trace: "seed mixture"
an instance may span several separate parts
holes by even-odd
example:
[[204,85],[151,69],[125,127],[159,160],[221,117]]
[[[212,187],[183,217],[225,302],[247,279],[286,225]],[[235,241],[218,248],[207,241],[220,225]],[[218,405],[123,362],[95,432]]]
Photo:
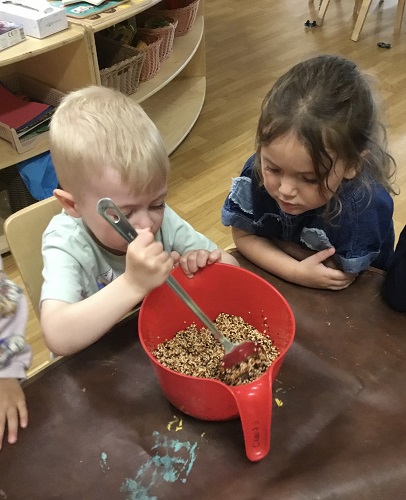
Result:
[[170,369],[183,374],[197,377],[217,379],[229,385],[233,386],[251,382],[263,374],[266,370],[279,355],[279,351],[273,344],[271,339],[262,334],[252,326],[246,323],[241,317],[220,313],[214,322],[219,330],[229,339],[233,342],[252,341],[258,344],[259,349],[256,354],[235,366],[225,369],[222,364],[224,349],[207,328],[203,328],[199,331],[194,323],[179,332],[170,340],[159,344],[152,353],[161,364]]

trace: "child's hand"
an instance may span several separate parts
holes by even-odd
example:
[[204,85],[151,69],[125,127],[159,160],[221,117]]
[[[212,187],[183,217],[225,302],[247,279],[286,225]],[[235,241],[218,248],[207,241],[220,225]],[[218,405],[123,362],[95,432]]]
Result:
[[187,252],[181,256],[177,264],[177,266],[181,267],[187,277],[192,278],[197,271],[201,268],[205,267],[206,265],[221,261],[222,254],[220,249],[216,249],[211,252],[207,250],[194,250]]
[[155,241],[154,236],[150,230],[138,230],[138,237],[128,246],[126,260],[126,269],[124,275],[131,285],[139,289],[145,295],[150,291],[165,282],[173,267],[173,261],[170,255],[164,251],[162,243]]
[[330,248],[318,252],[311,256],[299,262],[298,263],[298,270],[296,282],[305,286],[315,288],[335,290],[340,290],[349,286],[356,278],[359,274],[344,273],[343,271],[329,267],[325,263],[335,252],[335,248]]
[[174,267],[178,267],[179,265],[180,257],[181,257],[179,253],[176,251],[172,251],[171,253],[171,257],[173,261],[173,265]]
[[1,449],[6,425],[7,423],[8,433],[8,441],[11,445],[17,441],[18,429],[18,423],[24,429],[28,423],[28,415],[24,393],[17,379],[6,378],[4,379],[0,379],[0,449]]

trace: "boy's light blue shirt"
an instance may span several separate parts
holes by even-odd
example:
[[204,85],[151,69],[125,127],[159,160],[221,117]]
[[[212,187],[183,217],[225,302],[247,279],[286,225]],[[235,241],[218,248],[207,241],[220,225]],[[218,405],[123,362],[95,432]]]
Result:
[[[125,269],[125,256],[117,256],[102,248],[94,241],[85,228],[82,219],[72,217],[64,212],[53,217],[44,233],[42,244],[42,253],[44,264],[43,272],[44,282],[41,293],[41,301],[48,299],[59,300],[70,303],[75,303],[94,294],[102,287],[123,273]],[[155,239],[162,242],[165,252],[177,251],[181,255],[190,250],[204,249],[211,251],[218,247],[176,214],[170,207],[166,206],[162,225]]]

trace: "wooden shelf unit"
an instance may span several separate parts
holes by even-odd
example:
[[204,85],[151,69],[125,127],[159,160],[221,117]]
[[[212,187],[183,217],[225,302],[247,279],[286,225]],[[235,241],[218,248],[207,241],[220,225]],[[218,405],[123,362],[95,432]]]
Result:
[[[130,96],[135,102],[140,103],[161,132],[168,154],[173,152],[186,136],[193,126],[199,115],[204,101],[206,89],[206,70],[204,36],[203,0],[200,0],[199,9],[196,19],[191,31],[185,36],[175,37],[173,51],[170,57],[162,62],[160,70],[156,76],[147,82],[141,82],[136,92]],[[97,81],[100,85],[100,80],[94,34],[119,22],[134,16],[157,4],[161,0],[152,0],[143,4],[138,1],[132,1],[127,4],[122,4],[115,14],[94,20],[84,20],[80,22],[87,29],[91,43]]]
[[[132,0],[117,7],[115,13],[102,15],[97,20],[77,20],[69,17],[69,28],[41,40],[29,37],[24,41],[0,53],[0,78],[12,73],[22,73],[63,92],[67,92],[93,84],[100,84],[100,79],[94,34],[113,25],[130,18],[157,4],[161,0]],[[172,153],[183,140],[194,125],[202,109],[206,90],[206,65],[205,58],[203,0],[201,0],[195,23],[190,33],[181,37],[175,37],[173,53],[161,66],[159,73],[151,81],[141,82],[136,92],[130,97],[142,105],[161,132],[168,154]],[[34,148],[20,155],[6,140],[0,139],[0,169],[7,168],[49,150],[48,140],[45,134],[36,144]],[[9,250],[0,230],[0,254]]]
[[[20,73],[31,77],[49,86],[65,92],[88,85],[97,83],[97,80],[90,47],[85,29],[76,25],[41,40],[29,37],[24,41],[12,47],[0,52],[0,79],[12,73]],[[21,154],[14,149],[9,142],[0,138],[0,169],[13,168],[13,165],[47,151],[50,147],[45,133],[36,143],[33,149]],[[7,215],[2,206],[2,214],[0,218],[0,253],[3,254],[9,250],[3,231],[3,223]]]
[[[22,73],[52,87],[65,92],[98,82],[96,75],[91,53],[91,49],[84,28],[75,25],[65,30],[45,38],[41,40],[29,37],[24,41],[10,48],[0,52],[0,78],[13,73]],[[40,138],[36,147],[20,155],[7,141],[0,139],[0,170],[42,153],[48,149],[48,142],[45,137]]]

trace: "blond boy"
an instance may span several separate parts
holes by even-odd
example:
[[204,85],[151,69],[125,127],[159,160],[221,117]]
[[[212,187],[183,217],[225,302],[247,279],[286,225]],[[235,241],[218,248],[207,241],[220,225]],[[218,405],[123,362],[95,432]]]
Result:
[[[50,132],[51,154],[60,186],[54,193],[64,210],[52,219],[43,236],[44,282],[41,295],[41,326],[46,344],[52,352],[62,355],[70,354],[89,346],[103,335],[151,291],[165,281],[174,265],[179,265],[190,278],[200,268],[217,261],[238,265],[233,257],[196,231],[165,204],[170,166],[168,157],[158,130],[139,105],[121,93],[102,87],[91,86],[71,93],[63,101],[53,116]],[[97,212],[97,201],[104,197],[110,197],[127,217],[139,235],[129,246]]]

